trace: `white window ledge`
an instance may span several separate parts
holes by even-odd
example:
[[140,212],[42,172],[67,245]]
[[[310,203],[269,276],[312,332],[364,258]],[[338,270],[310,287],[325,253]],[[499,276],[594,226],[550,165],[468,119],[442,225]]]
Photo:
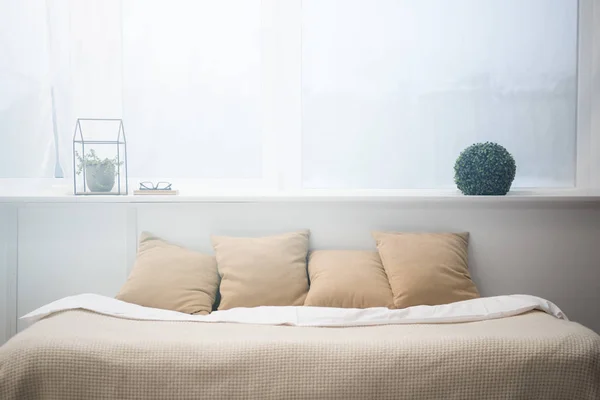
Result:
[[528,204],[543,203],[574,203],[587,204],[594,203],[600,206],[600,190],[590,191],[578,189],[516,190],[505,196],[465,196],[456,190],[335,190],[307,189],[296,191],[281,191],[262,189],[255,190],[247,189],[196,190],[190,189],[180,190],[179,195],[112,195],[74,196],[65,186],[57,186],[46,190],[33,192],[21,191],[8,191],[0,187],[0,203],[201,203],[205,202],[216,203],[281,202],[351,202],[364,203],[381,202],[415,204],[432,203],[447,203],[475,205],[511,204],[522,203]]

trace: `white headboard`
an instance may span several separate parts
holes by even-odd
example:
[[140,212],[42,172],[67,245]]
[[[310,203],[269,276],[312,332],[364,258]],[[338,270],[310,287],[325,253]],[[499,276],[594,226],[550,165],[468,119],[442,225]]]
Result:
[[522,293],[537,295],[557,303],[570,317],[600,332],[600,203],[570,202],[415,201],[407,202],[379,201],[272,201],[232,202],[218,201],[155,203],[46,203],[0,204],[0,214],[9,222],[0,238],[4,242],[0,254],[0,271],[6,278],[7,299],[0,299],[0,311],[5,310],[5,339],[16,330],[16,317],[57,298],[84,292],[115,295],[135,260],[136,241],[140,232],[149,231],[170,240],[200,251],[212,253],[210,234],[259,236],[307,228],[311,230],[311,248],[376,249],[370,234],[372,230],[419,231],[470,231],[470,270],[483,295]]

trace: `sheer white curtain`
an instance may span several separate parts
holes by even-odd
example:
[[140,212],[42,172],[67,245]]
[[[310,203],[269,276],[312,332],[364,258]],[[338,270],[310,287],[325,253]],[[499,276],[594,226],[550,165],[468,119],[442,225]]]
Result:
[[[293,0],[297,6],[266,17],[284,3],[272,0],[0,0],[0,178],[48,178],[58,175],[56,152],[66,178],[72,175],[72,135],[76,118],[124,118],[127,140],[130,177],[224,181],[245,180],[251,185],[282,170],[296,171],[298,188],[452,188],[453,164],[461,149],[477,141],[498,141],[514,154],[518,167],[515,187],[568,187],[574,184],[576,159],[577,0],[302,0]],[[283,23],[266,25],[280,16],[299,22],[280,38]],[[280,149],[302,146],[287,159],[277,154]]]
[[[260,178],[262,174],[261,85],[261,0],[85,0],[24,0],[0,2],[0,128],[2,135],[0,150],[0,178],[47,178],[61,174],[55,165],[61,165],[65,176],[72,176],[72,136],[76,118],[123,118],[129,145],[130,176],[145,177],[230,179]],[[56,123],[57,139],[54,135],[53,122]]]
[[261,0],[125,0],[123,4],[123,89],[124,115],[129,143],[130,175],[140,177],[149,177],[201,179],[258,179],[262,177],[261,16]]
[[62,175],[72,177],[72,136],[77,117],[119,118],[122,114],[121,91],[121,9],[119,0],[25,0],[0,2],[0,46],[2,53],[0,60],[0,178],[49,178]]
[[54,173],[55,154],[51,115],[51,84],[48,52],[46,4],[44,0],[30,0],[26,1],[4,1],[0,2],[0,81],[0,178],[27,177],[52,177]]

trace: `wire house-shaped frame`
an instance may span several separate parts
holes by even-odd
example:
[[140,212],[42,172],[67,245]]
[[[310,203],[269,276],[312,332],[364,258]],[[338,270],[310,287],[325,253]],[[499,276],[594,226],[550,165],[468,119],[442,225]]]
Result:
[[128,195],[127,165],[127,149],[123,121],[119,119],[87,119],[79,118],[76,123],[73,141],[73,167],[74,195]]

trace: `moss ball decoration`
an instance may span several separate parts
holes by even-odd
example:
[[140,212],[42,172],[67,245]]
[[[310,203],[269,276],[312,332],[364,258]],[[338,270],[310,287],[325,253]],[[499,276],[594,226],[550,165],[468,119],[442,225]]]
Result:
[[477,143],[468,147],[461,153],[456,161],[454,168],[455,172],[455,182],[459,190],[465,195],[506,195],[510,189],[516,173],[516,164],[512,155],[502,146],[496,143],[490,142]]

